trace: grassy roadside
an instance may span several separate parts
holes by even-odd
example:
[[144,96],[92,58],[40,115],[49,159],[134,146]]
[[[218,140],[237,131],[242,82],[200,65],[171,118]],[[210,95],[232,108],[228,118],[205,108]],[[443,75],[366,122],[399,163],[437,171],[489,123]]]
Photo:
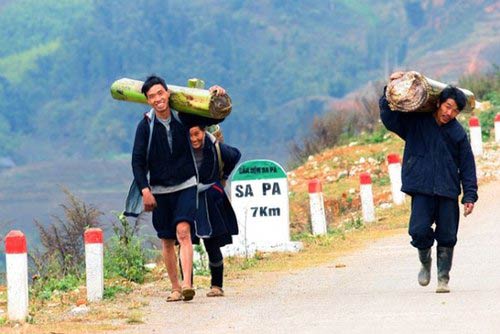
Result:
[[[68,311],[85,300],[85,287],[79,287],[77,290],[58,295],[58,297],[45,302],[33,301],[29,309],[33,315],[26,324],[1,323],[2,333],[89,333],[125,329],[128,325],[142,323],[148,304],[148,297],[166,293],[169,287],[163,266],[159,266],[148,274],[146,282],[141,285],[131,283],[125,280],[118,282],[107,282],[108,285],[121,286],[130,289],[130,293],[117,293],[115,297],[101,302],[88,305],[90,310],[87,314],[79,316],[71,316]],[[305,248],[297,253],[258,253],[250,259],[230,258],[226,260],[226,276],[225,280],[228,291],[243,288],[249,281],[256,285],[268,283],[271,277],[278,278],[280,274],[334,262],[337,267],[345,265],[334,261],[342,256],[360,248],[371,241],[398,233],[404,233],[408,208],[408,204],[397,208],[377,209],[377,222],[367,226],[360,226],[332,231],[325,236],[315,237],[304,235],[301,239]],[[207,276],[195,276],[195,281],[197,288],[207,289],[210,283]],[[3,290],[0,294],[0,307],[5,304],[5,295]],[[266,275],[266,281],[258,277],[262,274]]]
[[[257,253],[254,257],[246,259],[238,258],[230,258],[226,260],[226,286],[228,291],[247,288],[249,281],[254,286],[278,279],[281,275],[310,267],[329,264],[340,268],[346,265],[339,259],[344,255],[355,251],[375,240],[400,233],[406,233],[406,229],[409,212],[409,201],[400,206],[383,207],[378,206],[376,210],[377,222],[367,225],[361,224],[356,210],[341,212],[332,212],[329,221],[329,232],[326,236],[314,237],[307,232],[308,219],[303,212],[298,215],[297,210],[302,210],[307,197],[300,190],[296,190],[301,203],[291,204],[292,216],[301,217],[301,227],[292,234],[294,239],[302,241],[305,249],[297,253]],[[88,312],[81,315],[73,315],[69,312],[78,305],[85,305],[86,289],[82,286],[70,291],[57,293],[47,300],[33,300],[30,305],[30,316],[26,324],[18,324],[6,321],[5,313],[0,315],[0,331],[5,334],[18,333],[94,333],[124,329],[131,324],[143,323],[149,304],[148,298],[152,296],[166,296],[169,286],[164,267],[160,265],[147,274],[143,284],[138,284],[125,280],[112,279],[105,282],[110,295],[101,302],[88,305]],[[479,159],[479,167],[483,172],[489,168],[498,169],[498,145],[490,143],[485,146],[487,158]],[[353,197],[357,196],[356,192],[350,193],[351,186],[345,186],[344,182],[352,183],[357,176],[354,172],[352,176],[340,178],[338,184],[343,186],[337,196],[341,198],[346,193]],[[387,185],[382,183],[374,186],[374,196],[384,202],[386,198],[378,196],[387,192]],[[356,155],[352,162],[359,161],[361,155],[367,159],[371,156],[358,146],[352,146],[352,150]],[[208,276],[196,276],[195,283],[197,288],[204,289],[209,286]],[[6,310],[6,295],[5,288],[0,288],[0,309]],[[486,173],[481,183],[487,182],[496,176]],[[375,168],[384,168],[380,162]],[[321,165],[321,161],[317,158],[317,164]]]
[[[405,217],[408,210],[407,206],[377,210],[377,222],[366,226],[362,224],[355,210],[331,213],[329,220],[329,232],[326,236],[312,237],[308,231],[309,219],[305,212],[308,202],[306,187],[292,190],[298,195],[291,199],[291,216],[301,227],[292,232],[293,239],[303,241],[304,249],[297,254],[283,253],[257,253],[254,257],[246,259],[238,258],[230,258],[226,260],[226,285],[229,290],[242,287],[250,280],[254,283],[259,279],[255,277],[265,273],[282,273],[327,263],[345,254],[361,247],[371,240],[399,232],[405,225]],[[71,310],[80,305],[85,305],[86,293],[86,286],[79,286],[69,291],[55,291],[50,298],[45,300],[32,298],[30,302],[30,316],[25,324],[8,323],[0,313],[0,328],[7,333],[45,333],[49,332],[66,333],[80,333],[106,331],[123,328],[130,324],[141,323],[148,303],[148,296],[156,296],[167,293],[169,285],[163,264],[159,266],[147,274],[143,284],[136,284],[126,280],[108,280],[105,285],[110,292],[110,296],[101,302],[87,305],[89,311],[81,315],[72,315]],[[363,155],[369,156],[368,151],[378,151],[377,147],[369,147],[367,153],[359,146],[353,146],[348,150],[353,152],[354,156],[347,156],[348,161],[339,163],[339,168],[344,168]],[[342,190],[336,194],[340,197],[353,187],[356,176],[354,172],[350,177],[341,177],[335,185]],[[195,281],[197,288],[203,289],[209,287],[209,276],[196,276]],[[6,293],[0,293],[0,309],[6,310]],[[379,189],[378,185],[374,185],[374,192],[386,191],[387,185]],[[327,186],[326,197],[333,197]],[[356,192],[348,195],[355,198]]]

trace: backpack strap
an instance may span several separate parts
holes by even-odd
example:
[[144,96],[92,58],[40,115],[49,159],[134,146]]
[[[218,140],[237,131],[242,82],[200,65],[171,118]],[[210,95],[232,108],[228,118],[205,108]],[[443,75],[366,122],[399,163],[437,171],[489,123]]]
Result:
[[221,181],[223,178],[224,173],[223,169],[224,167],[224,163],[222,159],[221,153],[220,144],[218,140],[216,140],[214,144],[215,146],[216,151],[219,165],[219,177]]
[[149,156],[149,152],[151,144],[152,138],[153,129],[154,125],[155,114],[154,109],[152,109],[144,116],[148,119],[149,125],[149,136],[148,140],[147,153],[146,157],[148,158]]

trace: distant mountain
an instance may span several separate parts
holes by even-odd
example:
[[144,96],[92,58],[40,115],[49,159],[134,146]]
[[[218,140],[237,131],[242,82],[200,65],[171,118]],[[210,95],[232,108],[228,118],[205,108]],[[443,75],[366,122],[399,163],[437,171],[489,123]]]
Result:
[[484,1],[476,0],[464,2],[460,1],[435,1],[419,1],[423,20],[414,19],[418,28],[410,34],[408,41],[408,55],[403,65],[407,68],[414,68],[433,77],[446,81],[452,81],[456,82],[459,77],[468,74],[490,70],[493,64],[500,65],[500,57],[500,1]]
[[233,113],[222,124],[226,140],[242,150],[245,158],[272,158],[282,163],[288,160],[288,142],[306,134],[314,115],[320,115],[332,109],[323,101],[338,100],[371,80],[384,80],[393,68],[412,68],[436,78],[455,81],[461,74],[486,70],[494,63],[499,63],[499,6],[497,1],[447,1],[441,0],[375,1],[262,1],[140,0],[129,2],[70,0],[19,0],[0,2],[0,158],[10,159],[18,165],[45,160],[107,158],[130,152],[136,124],[147,107],[111,100],[109,93],[109,84],[121,77],[143,79],[152,72],[165,76],[168,83],[184,85],[190,77],[203,78],[208,85],[219,83],[228,89],[234,104]]

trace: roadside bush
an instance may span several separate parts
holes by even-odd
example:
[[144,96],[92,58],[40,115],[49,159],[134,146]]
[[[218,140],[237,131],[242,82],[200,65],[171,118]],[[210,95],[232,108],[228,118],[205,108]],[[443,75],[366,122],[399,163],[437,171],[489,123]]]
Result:
[[321,117],[314,117],[312,125],[310,130],[301,143],[293,142],[289,145],[289,149],[292,159],[289,167],[296,166],[303,162],[310,156],[341,143],[347,142],[355,138],[358,140],[361,133],[365,132],[369,134],[363,137],[369,142],[379,143],[385,140],[386,131],[379,123],[379,108],[378,103],[383,84],[379,81],[368,86],[355,97],[352,109],[333,109],[328,113]]
[[493,136],[492,131],[494,127],[494,120],[496,115],[499,110],[499,108],[492,108],[490,109],[482,112],[478,114],[479,121],[480,121],[482,137],[483,142],[488,140]]
[[344,130],[345,125],[347,121],[345,116],[345,112],[340,111],[336,113],[330,113],[321,118],[319,117],[314,117],[313,123],[309,135],[304,139],[302,145],[295,142],[291,143],[290,152],[294,161],[299,163],[305,161],[308,157],[308,156],[316,154],[329,147],[333,147],[339,140]]
[[500,65],[493,65],[492,69],[486,73],[477,73],[461,77],[457,86],[468,89],[475,94],[476,99],[480,100],[489,99],[487,95],[493,92],[500,92]]
[[38,229],[43,250],[35,249],[29,252],[29,258],[32,265],[30,269],[34,270],[32,292],[36,296],[48,300],[54,290],[67,291],[76,288],[82,281],[84,270],[84,244],[83,235],[87,228],[100,226],[96,219],[103,214],[94,205],[88,205],[70,193],[67,189],[62,189],[67,197],[67,204],[61,204],[64,214],[64,219],[53,215],[54,222],[46,227],[35,219],[35,223]]
[[195,275],[206,276],[210,275],[210,272],[208,262],[208,256],[204,247],[201,243],[197,245],[193,245],[194,247],[194,252],[195,254],[193,264],[193,268]]
[[77,289],[83,282],[82,278],[75,275],[69,274],[61,278],[56,278],[50,277],[43,280],[43,284],[37,284],[36,287],[32,291],[36,297],[45,300],[49,300],[52,296],[55,291],[66,292]]
[[[77,198],[67,190],[63,189],[67,197],[68,203],[59,205],[63,208],[65,219],[55,216],[52,217],[55,222],[45,228],[41,223],[35,220],[35,224],[39,231],[41,243],[45,250],[42,252],[34,253],[31,257],[38,273],[42,277],[46,277],[47,269],[51,269],[51,276],[62,277],[68,274],[81,275],[84,261],[84,243],[83,236],[86,229],[100,226],[96,219],[103,214],[97,208],[92,205],[88,205]],[[48,259],[53,262],[48,265]]]
[[105,277],[108,278],[119,276],[134,282],[143,283],[146,273],[144,266],[146,262],[146,258],[140,240],[136,237],[131,238],[127,244],[123,243],[117,236],[113,236],[107,243],[104,259],[104,269]]
[[107,299],[111,300],[115,299],[116,295],[122,293],[129,293],[133,290],[131,288],[122,286],[120,285],[110,285],[112,286],[108,286],[104,287],[103,298],[103,299]]
[[113,229],[114,235],[106,244],[106,250],[104,256],[104,269],[105,277],[108,278],[119,276],[137,283],[143,283],[145,278],[146,272],[144,266],[147,259],[146,253],[143,249],[141,240],[138,235],[140,227],[140,223],[139,219],[133,220],[132,224],[125,216],[121,215],[117,216],[119,224],[113,223]]

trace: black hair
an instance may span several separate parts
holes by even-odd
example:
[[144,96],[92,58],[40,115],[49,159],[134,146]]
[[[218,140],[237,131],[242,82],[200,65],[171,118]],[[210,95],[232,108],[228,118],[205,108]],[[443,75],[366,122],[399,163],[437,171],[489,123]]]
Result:
[[142,89],[141,87],[141,91],[147,98],[147,93],[151,87],[158,84],[162,85],[165,89],[166,90],[168,90],[168,87],[165,82],[163,78],[160,77],[155,75],[152,75],[148,77],[143,84]]
[[459,111],[461,111],[465,108],[467,101],[467,99],[465,95],[461,90],[456,87],[452,86],[448,86],[440,93],[439,98],[439,103],[441,104],[447,100],[449,99],[453,99],[456,103]]

